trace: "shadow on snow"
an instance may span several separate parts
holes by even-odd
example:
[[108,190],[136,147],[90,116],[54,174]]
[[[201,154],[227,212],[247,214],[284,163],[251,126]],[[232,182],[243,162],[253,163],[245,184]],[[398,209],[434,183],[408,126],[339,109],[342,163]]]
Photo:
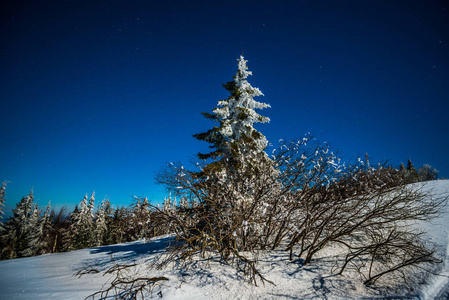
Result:
[[94,254],[103,253],[111,255],[123,253],[123,254],[127,253],[127,257],[133,256],[139,256],[143,254],[154,254],[162,251],[166,249],[174,239],[173,237],[166,237],[147,241],[142,241],[124,244],[120,244],[91,248],[90,254]]
[[135,262],[139,259],[148,257],[148,260],[154,259],[158,254],[162,254],[169,245],[174,241],[174,237],[170,236],[168,237],[158,238],[146,241],[140,241],[123,244],[120,244],[105,246],[90,248],[90,254],[106,254],[83,262],[80,269],[89,268],[95,268],[101,271],[101,269],[106,269],[110,267],[111,263],[126,264],[130,264]]

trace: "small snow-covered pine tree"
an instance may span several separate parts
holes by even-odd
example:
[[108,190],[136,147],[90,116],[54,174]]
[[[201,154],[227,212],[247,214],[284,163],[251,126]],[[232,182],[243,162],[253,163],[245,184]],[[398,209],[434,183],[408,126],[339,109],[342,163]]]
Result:
[[39,254],[51,253],[52,251],[52,238],[51,236],[53,229],[51,218],[51,203],[49,202],[42,218],[40,221],[39,227],[40,235],[37,247],[39,252]]
[[114,231],[113,233],[114,220],[113,216],[114,212],[111,204],[108,198],[102,204],[103,208],[105,221],[105,225],[107,229],[104,233],[103,236],[103,245],[109,245],[114,243]]
[[65,236],[65,242],[67,250],[72,250],[85,248],[90,247],[95,245],[94,224],[94,215],[93,210],[95,198],[95,192],[93,192],[88,203],[88,195],[86,194],[83,199],[71,215],[70,220],[69,230]]
[[167,212],[172,211],[175,209],[176,203],[176,198],[175,198],[172,200],[171,192],[168,197],[165,197],[163,201],[163,205],[162,209]]
[[136,203],[133,209],[132,216],[133,230],[133,235],[134,235],[133,239],[142,239],[151,237],[150,230],[150,216],[151,218],[149,207],[150,206],[147,197],[143,198],[143,199],[139,198]]
[[104,244],[104,240],[105,234],[108,231],[107,224],[106,216],[107,212],[109,206],[110,208],[110,204],[108,199],[104,199],[99,209],[98,210],[95,220],[95,238],[94,242],[95,246],[101,246]]
[[88,232],[91,226],[90,214],[88,206],[87,194],[86,193],[78,208],[80,209],[78,219],[75,225],[76,229],[75,244],[77,249],[87,248],[91,244],[90,237],[90,233]]
[[6,229],[6,234],[3,235],[3,242],[6,244],[9,251],[9,257],[12,258],[24,257],[29,255],[30,243],[30,239],[32,236],[32,227],[31,223],[34,210],[34,198],[32,189],[28,195],[23,197],[21,201],[17,204],[15,209],[12,210],[13,214],[12,216],[5,225]]
[[76,238],[78,234],[78,226],[80,215],[80,211],[78,207],[78,205],[76,205],[74,211],[70,214],[69,223],[67,230],[63,232],[62,241],[63,245],[63,249],[66,251],[71,251],[77,249],[76,246]]
[[81,247],[84,248],[94,246],[94,239],[95,241],[94,232],[94,216],[95,194],[95,190],[91,195],[88,204],[86,196],[83,200],[83,206],[81,212],[80,233],[80,237]]
[[26,243],[28,246],[23,250],[22,255],[25,256],[34,256],[40,253],[40,239],[42,235],[42,229],[40,219],[41,212],[37,205],[33,205],[32,213],[28,221],[26,230],[27,234],[26,239]]
[[88,209],[88,213],[90,217],[91,218],[88,218],[89,221],[93,221],[94,217],[95,198],[95,191],[93,191],[89,200],[89,203],[87,207]]

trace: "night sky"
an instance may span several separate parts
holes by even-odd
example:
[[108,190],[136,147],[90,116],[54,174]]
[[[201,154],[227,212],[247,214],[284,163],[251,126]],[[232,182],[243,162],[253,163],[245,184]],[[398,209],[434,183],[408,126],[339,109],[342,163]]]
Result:
[[211,112],[218,100],[227,98],[229,93],[220,85],[232,79],[237,67],[237,58],[243,53],[254,76],[247,78],[252,85],[261,89],[265,96],[256,99],[273,107],[259,112],[271,118],[271,123],[258,125],[257,129],[271,141],[301,137],[309,132],[319,140],[329,142],[347,162],[368,153],[372,161],[390,160],[395,167],[410,158],[417,168],[426,162],[440,171],[440,176],[449,177],[449,125],[449,3],[444,1],[173,1],[155,1],[35,1],[2,0],[0,20],[0,181],[9,181],[6,197],[9,210],[33,188],[36,200],[43,209],[50,199],[55,207],[66,204],[73,208],[86,193],[96,192],[97,203],[107,196],[114,205],[129,205],[133,196],[146,196],[156,204],[165,196],[164,188],[155,183],[154,176],[166,162],[190,162],[196,153],[207,151],[208,145],[193,138],[193,134],[208,130],[214,124],[202,117],[201,111]]

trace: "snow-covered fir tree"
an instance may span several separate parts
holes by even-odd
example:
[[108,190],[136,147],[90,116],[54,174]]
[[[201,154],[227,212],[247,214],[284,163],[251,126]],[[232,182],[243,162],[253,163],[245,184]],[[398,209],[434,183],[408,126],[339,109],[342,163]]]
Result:
[[74,237],[76,249],[84,248],[90,246],[90,235],[88,232],[91,228],[91,224],[92,222],[90,216],[88,205],[88,196],[86,193],[79,205],[79,213],[76,217],[74,225],[75,229],[75,237]]
[[210,143],[211,153],[198,153],[197,172],[187,170],[181,164],[168,164],[169,171],[162,173],[159,182],[167,184],[182,199],[190,199],[193,203],[184,209],[176,206],[170,197],[164,201],[163,214],[169,218],[180,218],[177,222],[186,224],[195,239],[199,240],[192,244],[207,245],[203,238],[210,237],[221,243],[219,251],[226,257],[231,253],[231,248],[246,249],[249,244],[256,244],[249,241],[248,235],[258,236],[262,233],[263,225],[261,221],[280,187],[276,179],[279,173],[274,164],[265,151],[268,144],[266,137],[253,127],[258,123],[268,123],[270,118],[258,114],[259,110],[270,107],[267,103],[257,102],[255,98],[263,95],[261,91],[250,84],[247,79],[252,73],[248,69],[246,60],[240,55],[237,71],[232,80],[223,85],[230,95],[227,99],[218,101],[217,106],[211,113],[201,113],[207,118],[215,122],[216,126],[206,132],[193,135],[199,140]]
[[133,239],[137,239],[150,238],[151,236],[150,231],[151,233],[151,225],[150,227],[151,217],[149,207],[150,206],[147,197],[142,199],[138,198],[134,206],[132,213],[132,230],[134,234]]
[[169,196],[164,198],[163,203],[163,208],[162,206],[163,211],[169,212],[170,211],[174,211],[177,204],[176,197],[173,198],[173,200],[170,192],[169,195]]
[[86,202],[87,198],[83,199],[83,205],[80,216],[80,237],[82,249],[83,248],[89,247],[94,245],[94,216],[95,194],[95,190],[91,195],[88,203]]
[[86,218],[91,221],[95,220],[94,219],[94,215],[95,199],[95,191],[93,191],[89,200],[89,203],[87,207],[88,209],[88,213],[90,217],[91,218]]
[[52,253],[52,238],[51,236],[53,229],[51,218],[51,203],[49,202],[42,218],[39,223],[39,238],[37,246],[38,252],[38,254]]
[[5,225],[6,229],[6,233],[2,237],[3,241],[8,249],[10,258],[24,257],[30,255],[30,248],[33,246],[29,243],[33,236],[34,227],[38,225],[34,221],[36,218],[32,216],[35,211],[33,191],[31,189],[29,195],[23,197],[21,201],[17,204],[15,209],[12,210],[13,214]]
[[87,193],[80,203],[75,209],[75,210],[71,215],[69,228],[66,234],[64,239],[67,246],[67,250],[72,250],[86,248],[95,245],[94,228],[94,212],[93,212],[95,197],[95,192],[93,192],[88,202],[88,197]]
[[94,242],[95,246],[100,246],[104,244],[105,235],[108,230],[107,218],[107,214],[110,208],[110,203],[108,199],[104,199],[102,202],[101,206],[100,206],[96,215],[95,222],[95,231]]
[[76,248],[76,243],[75,239],[77,235],[78,231],[78,225],[80,213],[78,206],[79,205],[76,205],[74,210],[70,215],[68,223],[69,223],[67,230],[63,232],[62,237],[63,249],[64,251],[68,251],[75,250]]
[[[234,205],[229,202],[248,205],[254,201],[256,194],[263,194],[268,196],[269,191],[260,191],[264,188],[262,182],[267,180],[272,181],[278,174],[273,162],[265,152],[268,142],[265,136],[254,128],[255,123],[266,123],[271,120],[267,117],[260,115],[257,111],[271,106],[268,104],[257,101],[253,98],[264,95],[261,91],[250,84],[247,79],[252,73],[247,66],[247,61],[242,55],[238,60],[238,69],[233,79],[222,86],[231,94],[226,100],[220,100],[212,113],[201,113],[207,118],[219,124],[206,132],[194,135],[197,139],[210,143],[211,153],[198,153],[198,158],[209,162],[201,168],[198,176],[212,183],[221,185],[224,189],[219,192],[220,188],[212,188],[222,195],[218,198],[222,198],[220,206]],[[229,194],[225,197],[221,196]]]
[[[252,166],[259,159],[267,157],[264,151],[268,143],[266,137],[254,128],[254,123],[268,123],[270,119],[259,114],[257,111],[271,106],[253,99],[264,94],[258,88],[254,88],[247,80],[248,76],[252,75],[252,71],[248,71],[247,62],[242,55],[238,60],[238,69],[232,81],[222,85],[231,94],[227,99],[218,101],[217,108],[214,109],[212,114],[203,112],[202,114],[207,118],[215,121],[219,125],[203,133],[193,135],[198,139],[210,143],[214,151],[206,154],[201,153],[197,155],[201,159],[207,159],[211,158],[225,162],[230,163],[234,171],[240,170],[247,171],[248,165]],[[216,163],[208,167],[217,167]]]
[[27,236],[25,237],[28,247],[22,252],[24,256],[34,256],[40,253],[40,241],[42,234],[42,229],[40,219],[41,212],[37,205],[33,205],[32,213],[29,219],[28,224],[29,227]]

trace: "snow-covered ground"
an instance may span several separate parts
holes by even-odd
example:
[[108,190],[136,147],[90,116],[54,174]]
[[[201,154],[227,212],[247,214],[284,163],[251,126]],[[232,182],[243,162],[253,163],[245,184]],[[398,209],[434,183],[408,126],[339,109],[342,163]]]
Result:
[[[429,240],[439,245],[440,249],[440,257],[444,259],[441,267],[440,276],[434,276],[430,278],[429,283],[423,290],[424,299],[449,299],[449,208],[448,206],[442,215],[431,222],[422,222],[419,226],[422,230],[426,232],[429,237]],[[425,184],[424,189],[431,192],[435,195],[444,197],[449,194],[449,180],[432,181]]]
[[[174,266],[161,270],[149,269],[151,262],[163,252],[172,237],[166,236],[144,241],[85,249],[71,252],[46,255],[37,257],[0,261],[0,299],[82,299],[99,290],[112,279],[111,275],[103,276],[103,272],[113,265],[112,259],[119,264],[138,263],[130,271],[130,275],[137,274],[150,277],[164,276],[170,279],[152,294],[154,298],[171,299],[349,299],[384,299],[376,289],[371,289],[364,286],[358,275],[349,273],[342,276],[332,274],[332,268],[335,264],[336,252],[331,248],[317,256],[312,264],[303,266],[297,261],[289,261],[286,251],[272,251],[261,254],[259,268],[264,275],[277,285],[268,284],[255,286],[242,280],[234,268],[215,261],[206,262],[199,260],[192,263],[187,270]],[[441,266],[443,275],[449,276],[448,249],[449,208],[445,213],[431,223],[422,223],[417,225],[427,232],[428,238],[439,245],[440,256],[446,260]],[[406,296],[402,295],[393,299],[449,299],[449,277],[431,275],[427,284],[421,287],[420,291]],[[424,188],[438,195],[449,195],[449,179],[427,183]],[[77,272],[89,267],[97,269],[100,273],[87,274],[80,277],[74,275]]]

